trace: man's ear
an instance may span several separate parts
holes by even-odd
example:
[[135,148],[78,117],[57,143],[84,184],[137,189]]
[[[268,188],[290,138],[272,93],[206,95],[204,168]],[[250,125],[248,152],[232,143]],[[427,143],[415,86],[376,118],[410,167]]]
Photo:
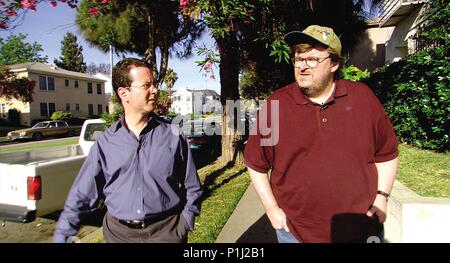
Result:
[[332,62],[332,66],[331,71],[332,73],[336,72],[339,68],[340,64],[340,62]]
[[128,94],[128,89],[124,87],[119,87],[117,90],[117,94],[121,100],[122,102],[126,102],[128,99],[127,100]]

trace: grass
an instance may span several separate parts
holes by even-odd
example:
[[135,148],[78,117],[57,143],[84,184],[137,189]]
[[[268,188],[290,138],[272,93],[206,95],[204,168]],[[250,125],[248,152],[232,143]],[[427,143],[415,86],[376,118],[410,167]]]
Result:
[[399,148],[400,153],[399,160],[400,161],[397,179],[413,191],[422,196],[431,197],[450,197],[450,159],[448,153],[436,153],[431,151],[419,149],[414,147],[402,144]]
[[209,173],[210,169],[203,175],[199,170],[199,174],[204,190],[204,199],[202,204],[200,216],[196,218],[195,227],[194,231],[189,234],[188,243],[214,243],[217,237],[238,203],[250,183],[250,179],[247,171],[244,166],[236,167],[224,167]]
[[26,151],[39,148],[43,148],[59,146],[67,145],[78,144],[78,138],[73,138],[69,139],[60,141],[43,143],[37,143],[29,145],[24,146],[20,146],[20,144],[18,144],[18,146],[0,148],[0,153],[14,152],[21,151]]

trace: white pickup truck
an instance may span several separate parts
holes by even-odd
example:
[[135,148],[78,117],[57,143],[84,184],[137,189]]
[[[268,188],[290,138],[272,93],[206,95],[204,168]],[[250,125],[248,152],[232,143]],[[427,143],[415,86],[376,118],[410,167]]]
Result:
[[103,120],[99,119],[87,120],[83,125],[78,145],[74,145],[40,148],[28,151],[22,151],[7,153],[0,153],[0,220],[16,221],[21,222],[31,222],[38,216],[44,215],[62,210],[67,196],[73,182],[90,149],[94,142],[103,131]]

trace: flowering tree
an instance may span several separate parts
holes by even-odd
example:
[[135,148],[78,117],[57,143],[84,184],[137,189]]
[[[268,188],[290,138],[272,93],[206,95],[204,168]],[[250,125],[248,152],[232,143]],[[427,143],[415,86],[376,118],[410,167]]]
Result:
[[72,8],[74,8],[77,6],[78,0],[0,0],[0,29],[7,29],[10,25],[11,22],[13,22],[27,12],[30,11],[34,12],[37,11],[37,4],[43,2],[47,2],[54,7],[58,5],[58,2],[66,4]]

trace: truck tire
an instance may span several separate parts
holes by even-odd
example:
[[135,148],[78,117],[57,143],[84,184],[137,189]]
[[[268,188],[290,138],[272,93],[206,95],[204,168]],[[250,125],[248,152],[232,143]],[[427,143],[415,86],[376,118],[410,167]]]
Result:
[[34,133],[32,136],[33,140],[38,141],[40,141],[42,138],[42,134],[38,132],[39,133]]
[[76,134],[74,130],[71,130],[67,132],[67,136],[70,137],[76,136],[74,135]]

